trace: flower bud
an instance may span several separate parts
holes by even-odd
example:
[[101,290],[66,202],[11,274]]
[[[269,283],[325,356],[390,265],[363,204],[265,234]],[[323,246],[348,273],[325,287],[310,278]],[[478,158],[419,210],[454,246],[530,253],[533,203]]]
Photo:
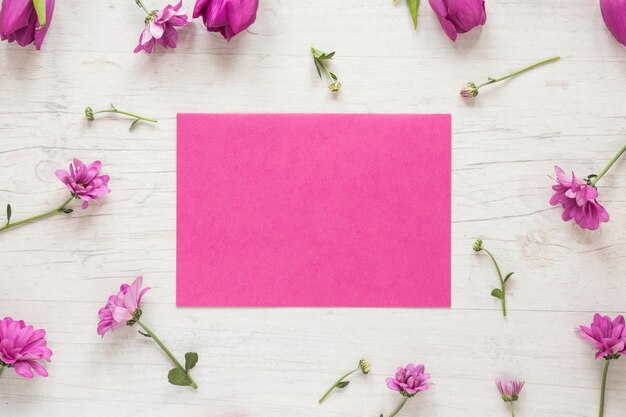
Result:
[[85,116],[88,121],[94,121],[94,116],[92,108],[88,107],[86,108],[85,109]]
[[359,361],[359,367],[363,373],[363,374],[367,374],[369,373],[371,369],[371,365],[367,360],[363,359]]
[[478,252],[482,250],[482,241],[481,239],[477,239],[474,243],[472,249],[476,252]]
[[460,95],[465,98],[475,97],[479,94],[477,86],[472,82],[468,82],[466,86],[461,89]]
[[328,88],[333,92],[338,92],[341,88],[341,83],[340,83],[337,81],[334,82],[328,85]]

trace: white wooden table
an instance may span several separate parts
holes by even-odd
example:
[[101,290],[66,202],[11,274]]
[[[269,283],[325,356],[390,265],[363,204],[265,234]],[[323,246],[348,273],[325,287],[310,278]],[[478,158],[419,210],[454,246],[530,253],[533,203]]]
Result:
[[[554,164],[583,175],[599,170],[625,141],[626,49],[613,39],[603,23],[596,0],[529,0],[487,1],[488,25],[463,36],[455,45],[445,37],[427,1],[422,1],[418,32],[414,32],[404,3],[394,7],[390,1],[320,0],[315,2],[262,0],[256,24],[228,44],[218,35],[205,33],[199,21],[182,31],[177,50],[150,55],[132,53],[142,27],[143,16],[132,0],[59,1],[42,52],[0,44],[0,204],[12,203],[15,220],[48,209],[65,198],[66,191],[53,174],[75,157],[88,161],[101,158],[113,191],[102,204],[0,234],[0,316],[9,315],[46,329],[53,354],[49,378],[26,380],[7,370],[0,379],[0,415],[5,416],[205,416],[250,417],[377,416],[394,408],[400,397],[385,387],[384,378],[409,361],[425,363],[436,385],[407,404],[400,415],[442,417],[510,415],[494,386],[495,377],[512,376],[528,381],[517,407],[519,417],[586,417],[596,415],[602,364],[574,332],[578,323],[589,323],[595,310],[614,315],[626,311],[626,162],[620,161],[600,185],[601,200],[613,218],[597,232],[585,232],[560,220],[561,210],[548,206]],[[453,308],[449,310],[391,309],[188,309],[175,307],[175,118],[177,112],[302,112],[453,113]],[[141,273],[152,290],[144,299],[144,317],[178,356],[195,349],[201,358],[193,374],[200,390],[170,386],[165,379],[170,364],[153,342],[128,327],[102,339],[96,334],[97,310],[121,282],[129,282]],[[470,250],[475,237],[482,237],[506,271],[516,271],[509,296],[510,319],[501,318],[498,302],[488,294],[498,281],[489,259]],[[481,81],[556,54],[567,58],[500,85],[485,88],[474,102],[463,102],[457,92],[467,81]],[[105,117],[90,125],[83,117],[84,107],[105,108],[111,101],[121,108],[159,118],[158,126],[142,125],[128,132],[129,121]],[[308,49],[312,46],[338,52],[332,66],[345,88],[334,97],[317,77]],[[626,408],[626,359],[621,359],[610,369],[606,417],[622,417]],[[318,406],[317,399],[339,374],[355,366],[361,356],[372,360],[373,372]],[[162,7],[164,3],[148,0],[148,8]]]

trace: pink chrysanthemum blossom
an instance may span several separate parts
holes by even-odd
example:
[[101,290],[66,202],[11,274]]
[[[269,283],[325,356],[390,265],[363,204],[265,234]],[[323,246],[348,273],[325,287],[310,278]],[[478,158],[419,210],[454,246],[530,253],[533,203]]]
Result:
[[517,401],[520,393],[524,385],[524,381],[514,380],[498,379],[496,381],[496,385],[504,401],[507,402]]
[[550,204],[555,206],[560,204],[564,210],[562,217],[565,222],[572,219],[583,229],[595,230],[599,228],[600,222],[609,222],[609,215],[605,208],[597,202],[598,192],[596,188],[591,184],[584,180],[576,177],[573,172],[570,179],[559,166],[555,166],[557,184],[552,187],[555,192],[550,200]]
[[14,368],[15,372],[19,375],[26,378],[33,378],[33,370],[42,377],[48,377],[48,372],[38,361],[49,361],[52,355],[52,351],[47,346],[45,338],[46,331],[42,329],[35,330],[32,325],[26,325],[24,321],[18,321],[14,320],[10,317],[6,317],[0,321],[0,367],[7,366]]
[[82,208],[85,209],[89,206],[89,201],[95,200],[111,192],[108,186],[109,179],[109,175],[98,175],[102,164],[100,161],[95,161],[88,166],[84,164],[79,159],[74,159],[69,168],[69,172],[61,169],[56,170],[55,174],[67,187],[74,196],[83,200]]
[[182,0],[177,5],[168,5],[161,11],[156,12],[153,17],[149,19],[140,37],[138,46],[134,50],[135,53],[142,51],[149,53],[154,53],[157,43],[167,48],[176,48],[178,33],[175,27],[182,27],[188,25],[191,21],[187,14],[186,8],[182,8]]
[[416,365],[409,363],[406,367],[402,368],[403,367],[398,368],[394,378],[386,378],[387,387],[392,390],[398,392],[407,397],[412,397],[420,391],[424,391],[429,389],[430,383],[428,382],[430,378],[430,374],[426,373],[424,365]]
[[132,284],[122,284],[118,293],[110,296],[106,305],[99,310],[98,314],[101,319],[96,330],[102,337],[109,331],[113,331],[120,328],[133,321],[138,319],[141,314],[140,306],[142,297],[150,288],[141,289],[143,278],[139,275]]
[[624,316],[620,315],[613,320],[608,316],[603,316],[597,313],[593,317],[593,322],[590,327],[580,326],[580,333],[583,338],[595,346],[598,351],[595,356],[596,360],[602,357],[609,359],[615,359],[626,352],[626,328]]

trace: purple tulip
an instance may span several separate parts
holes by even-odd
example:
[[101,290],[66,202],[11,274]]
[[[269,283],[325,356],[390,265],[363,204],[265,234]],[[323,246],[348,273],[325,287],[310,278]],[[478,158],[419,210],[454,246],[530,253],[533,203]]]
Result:
[[42,27],[32,0],[2,0],[2,8],[0,12],[0,40],[8,40],[9,43],[16,41],[19,45],[24,46],[34,42],[37,50],[40,49],[50,24],[54,10],[55,0],[45,0],[46,20],[46,24]]
[[248,28],[255,20],[258,7],[258,0],[197,0],[193,12],[193,18],[197,18],[201,16],[208,31],[213,32],[220,32],[224,38],[228,41],[234,36]]
[[600,0],[600,6],[603,18],[608,28],[613,35],[621,44],[626,45],[626,0]]
[[458,34],[467,32],[479,25],[484,25],[486,22],[485,0],[428,0],[431,6],[438,18],[446,34],[451,40],[456,41]]

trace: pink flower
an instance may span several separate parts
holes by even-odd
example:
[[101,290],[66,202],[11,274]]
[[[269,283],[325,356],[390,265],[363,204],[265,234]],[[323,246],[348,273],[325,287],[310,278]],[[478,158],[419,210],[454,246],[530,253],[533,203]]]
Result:
[[518,401],[518,396],[524,385],[524,381],[514,380],[498,379],[500,380],[496,380],[496,385],[504,401],[507,402]]
[[613,35],[621,44],[626,45],[626,0],[600,0],[600,6],[603,18],[607,27]]
[[227,41],[250,26],[256,19],[256,15],[258,7],[258,0],[197,0],[193,12],[193,18],[197,18],[201,16],[208,31],[213,32],[219,31]]
[[458,34],[467,32],[479,25],[484,25],[487,19],[484,0],[429,0],[430,5],[437,16],[444,31],[451,40],[456,41]]
[[146,25],[140,37],[138,46],[134,50],[135,54],[143,50],[149,53],[154,53],[157,43],[167,48],[176,48],[178,33],[174,27],[182,27],[187,25],[191,22],[186,13],[186,9],[182,7],[182,0],[174,6],[168,4],[162,11],[158,11]]
[[107,304],[100,309],[98,314],[101,319],[96,330],[102,337],[109,331],[114,331],[125,325],[130,321],[138,319],[141,314],[140,306],[142,297],[150,288],[141,289],[143,278],[139,275],[131,285],[126,284],[122,284],[118,293],[111,295],[108,299]]
[[602,316],[596,312],[593,319],[593,322],[590,327],[580,326],[580,333],[583,338],[594,345],[598,351],[595,356],[596,360],[601,357],[610,358],[617,358],[622,354],[626,352],[626,329],[624,316],[620,315],[613,320],[608,316]]
[[100,161],[96,161],[87,166],[75,158],[69,167],[69,173],[61,169],[56,170],[55,174],[67,187],[73,195],[83,200],[82,208],[85,209],[89,206],[89,201],[97,199],[111,192],[108,187],[109,175],[98,175],[102,164]]
[[47,377],[48,373],[44,367],[38,362],[44,360],[49,362],[53,352],[47,347],[47,343],[44,337],[46,332],[42,329],[35,330],[33,326],[27,325],[22,321],[16,321],[9,317],[0,320],[0,366],[9,366],[14,368],[16,373],[21,376],[27,378],[33,378],[33,370],[41,376]]
[[394,378],[386,378],[387,387],[392,390],[399,392],[404,396],[411,397],[420,391],[424,391],[429,389],[429,384],[430,374],[424,372],[425,368],[424,365],[416,365],[410,363],[404,368],[398,368]]
[[34,42],[37,50],[40,50],[48,29],[51,23],[55,2],[54,0],[45,0],[46,18],[46,23],[42,28],[41,26],[32,0],[2,0],[2,8],[0,12],[0,40],[8,40],[9,43],[16,41],[19,45],[24,46]]
[[557,184],[552,187],[555,192],[550,200],[550,204],[554,206],[560,204],[564,210],[562,217],[564,221],[574,219],[579,226],[584,229],[594,230],[598,229],[600,222],[609,222],[609,215],[605,208],[597,202],[598,192],[596,188],[587,181],[577,178],[572,171],[571,180],[560,167],[555,166]]

